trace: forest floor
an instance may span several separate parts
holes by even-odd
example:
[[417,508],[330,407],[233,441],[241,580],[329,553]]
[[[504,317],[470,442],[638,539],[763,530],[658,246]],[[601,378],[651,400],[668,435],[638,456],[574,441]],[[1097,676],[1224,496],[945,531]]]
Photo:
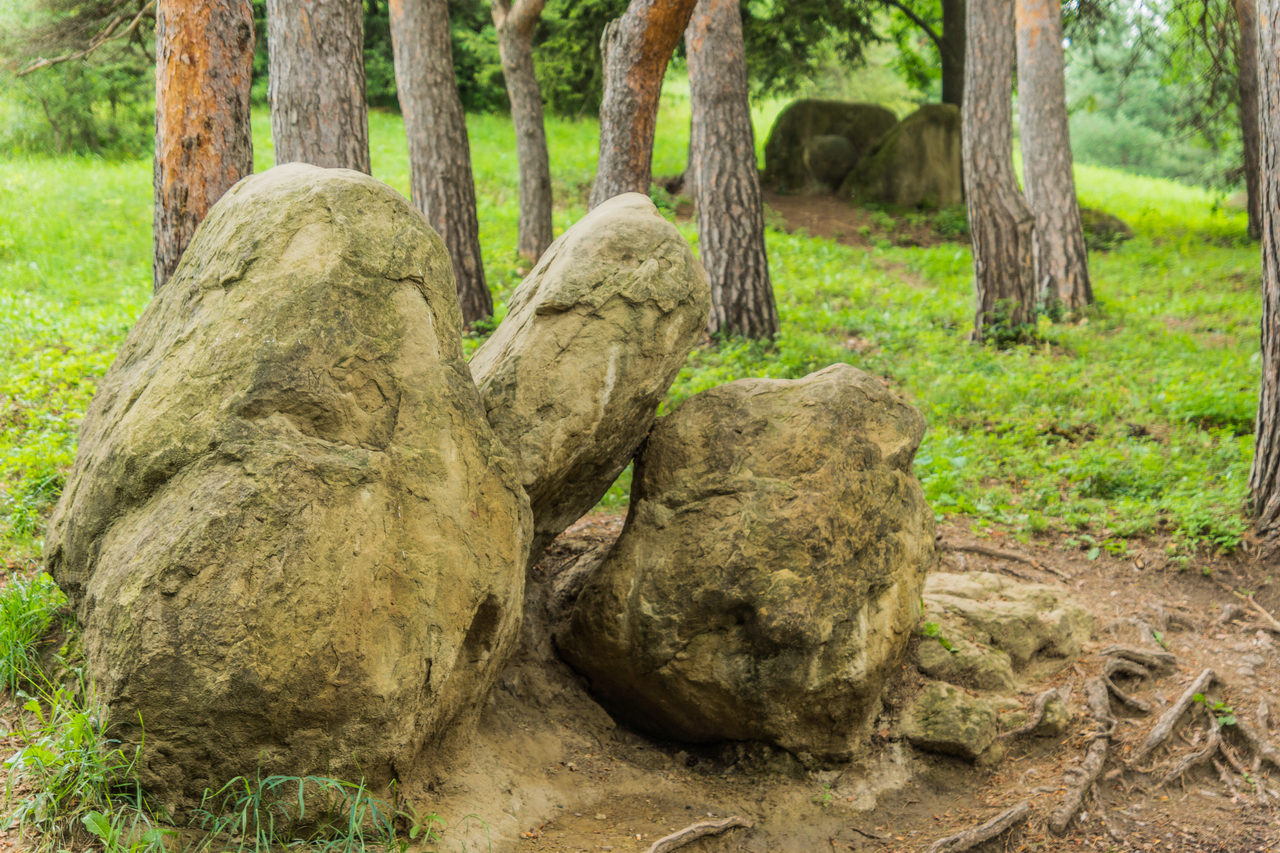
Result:
[[[740,816],[754,824],[688,844],[687,851],[880,851],[890,853],[927,850],[936,840],[976,826],[1026,799],[1032,805],[1029,819],[976,849],[988,851],[1220,851],[1234,853],[1280,850],[1280,770],[1256,762],[1246,743],[1223,724],[1225,749],[1166,785],[1157,784],[1166,772],[1204,746],[1209,704],[1220,701],[1265,736],[1267,722],[1256,717],[1259,706],[1280,709],[1280,626],[1260,627],[1265,618],[1243,595],[1273,614],[1280,605],[1280,569],[1246,557],[1206,558],[1186,568],[1167,563],[1160,541],[1132,548],[1122,557],[1103,552],[1093,557],[1054,536],[1010,544],[972,530],[961,516],[941,525],[937,570],[1001,572],[1057,586],[1094,615],[1094,634],[1080,656],[1048,680],[1024,684],[1020,698],[1029,707],[1039,692],[1053,686],[1069,693],[1073,720],[1065,737],[1013,740],[999,765],[984,770],[964,760],[917,751],[888,727],[881,729],[866,760],[845,767],[806,769],[776,753],[765,769],[738,747],[694,747],[651,740],[612,721],[591,699],[584,682],[559,662],[550,644],[542,602],[548,581],[586,552],[608,546],[623,527],[620,515],[591,515],[556,541],[535,571],[523,644],[483,715],[475,752],[429,799],[449,822],[440,849],[555,851],[645,851],[661,837],[701,820]],[[1086,709],[1084,685],[1108,660],[1099,652],[1112,643],[1142,644],[1133,620],[1158,628],[1163,645],[1178,659],[1172,672],[1140,681],[1130,695],[1154,708],[1151,714],[1126,712],[1113,700],[1119,723],[1102,776],[1063,838],[1048,832],[1049,817],[1063,800],[1070,772],[1081,764],[1095,726]],[[1168,739],[1141,762],[1126,763],[1162,714],[1207,667],[1217,676],[1208,703],[1193,703]],[[914,644],[886,695],[881,721],[890,719],[925,681],[913,660]],[[1025,559],[1012,560],[975,553],[973,548],[1006,550]]]

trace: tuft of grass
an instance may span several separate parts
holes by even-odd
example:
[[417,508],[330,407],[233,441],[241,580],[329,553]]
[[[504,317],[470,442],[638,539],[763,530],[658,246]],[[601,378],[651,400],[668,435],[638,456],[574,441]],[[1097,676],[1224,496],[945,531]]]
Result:
[[16,576],[0,592],[0,684],[12,695],[17,695],[20,689],[47,684],[39,659],[38,644],[67,605],[66,597],[49,575],[42,573],[31,579]]
[[399,809],[371,795],[363,783],[352,783],[321,776],[302,777],[275,775],[256,779],[237,777],[215,792],[207,792],[192,821],[207,835],[197,850],[233,849],[240,853],[266,853],[284,847],[301,847],[333,853],[352,853],[356,851],[405,851],[411,841],[424,844],[438,841],[442,821],[434,814],[421,818],[412,812]]

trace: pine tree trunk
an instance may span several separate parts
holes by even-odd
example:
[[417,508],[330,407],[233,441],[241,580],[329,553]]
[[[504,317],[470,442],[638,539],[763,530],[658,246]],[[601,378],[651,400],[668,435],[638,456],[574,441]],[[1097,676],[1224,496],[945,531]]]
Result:
[[170,279],[195,231],[213,204],[237,181],[252,173],[253,161],[249,103],[254,43],[252,8],[248,0],[159,0],[156,12],[156,149],[154,161],[154,249],[153,288],[157,291]]
[[266,0],[272,134],[276,164],[302,162],[328,168],[346,168],[371,173],[363,53],[364,36],[363,5],[359,0]]
[[740,5],[738,0],[698,0],[685,34],[689,71],[692,120],[690,169],[697,212],[700,258],[710,277],[712,300],[708,331],[770,340],[779,330],[764,241],[764,216],[749,104]]
[[455,80],[446,0],[391,0],[389,6],[398,96],[408,137],[412,200],[443,238],[451,257],[464,322],[468,325],[493,315],[492,300],[486,285],[480,249],[474,184],[465,119]]
[[942,91],[940,101],[962,107],[964,91],[966,34],[965,20],[966,16],[966,7],[965,0],[942,0],[942,42],[940,46]]
[[546,0],[517,0],[513,5],[505,0],[493,0],[492,5],[502,67],[511,106],[511,114],[516,133],[516,148],[519,171],[519,220],[518,253],[534,264],[552,241],[552,189],[541,92],[534,68],[531,42]]
[[1019,191],[1012,166],[1012,74],[1015,57],[1014,0],[968,0],[966,26],[967,35],[965,91],[963,110],[963,163],[968,216],[972,238],[977,304],[974,337],[979,342],[986,336],[1023,337],[1025,327],[1035,321],[1036,284],[1032,250],[1034,218]]
[[1017,64],[1022,152],[1026,199],[1035,217],[1034,250],[1038,298],[1046,305],[1058,305],[1069,310],[1078,310],[1093,303],[1082,224],[1074,183],[1065,94],[1062,17],[1059,0],[1016,0],[1017,20]]
[[1234,0],[1239,28],[1238,75],[1239,115],[1243,147],[1248,219],[1248,237],[1254,241],[1262,237],[1262,222],[1260,180],[1260,146],[1258,72],[1258,33],[1255,0]]
[[650,193],[652,153],[657,111],[663,79],[672,53],[690,19],[696,0],[632,0],[626,12],[607,26],[601,40],[604,70],[604,92],[600,112],[600,144],[596,178],[590,198],[590,208],[624,192]]
[[1259,101],[1263,296],[1261,331],[1262,374],[1255,434],[1255,454],[1249,481],[1257,532],[1273,553],[1280,541],[1280,0],[1258,0],[1258,66],[1261,97]]

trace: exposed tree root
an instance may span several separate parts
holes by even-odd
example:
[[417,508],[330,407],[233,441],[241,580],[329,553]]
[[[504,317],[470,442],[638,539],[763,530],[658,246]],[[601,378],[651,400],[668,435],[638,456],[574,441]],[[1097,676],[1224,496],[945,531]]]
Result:
[[1166,651],[1126,645],[1112,645],[1103,649],[1101,654],[1105,656],[1121,658],[1158,672],[1172,672],[1176,666],[1176,656]]
[[1032,809],[1029,799],[1006,810],[982,825],[974,827],[954,835],[937,840],[927,849],[927,853],[958,853],[969,850],[1001,834],[1026,819]]
[[1188,687],[1175,703],[1163,713],[1145,741],[1130,758],[1128,763],[1133,766],[1148,756],[1151,752],[1168,738],[1178,720],[1191,704],[1195,695],[1206,691],[1216,677],[1211,669],[1205,669]]
[[731,828],[740,827],[749,828],[753,826],[752,822],[739,816],[732,816],[726,819],[715,821],[702,821],[691,825],[655,841],[646,851],[646,853],[664,853],[676,849],[704,836],[719,834]]
[[1086,794],[1091,790],[1101,773],[1106,762],[1110,739],[1119,725],[1110,712],[1109,694],[1105,679],[1091,678],[1085,682],[1086,699],[1092,715],[1098,728],[1079,767],[1069,770],[1064,781],[1067,789],[1063,802],[1050,817],[1049,828],[1056,835],[1062,836],[1083,804]]
[[1104,668],[1103,679],[1110,693],[1126,705],[1144,714],[1151,712],[1150,703],[1132,696],[1122,690],[1113,682],[1112,677],[1117,672],[1144,678],[1149,676],[1150,672],[1146,667],[1132,661],[1122,658],[1116,657],[1109,660]]
[[1179,778],[1190,769],[1211,760],[1218,754],[1221,744],[1220,725],[1215,715],[1209,714],[1209,721],[1210,729],[1206,744],[1203,748],[1184,757],[1161,779],[1158,785],[1162,787]]
[[[1070,579],[1071,575],[1053,567],[1040,563],[1030,556],[1017,552],[976,544],[961,544],[950,542],[946,540],[938,540],[939,547],[956,552],[965,552],[978,554],[1004,560],[1026,564],[1042,571],[1048,572],[1064,579]],[[1037,579],[1013,572],[1014,576],[1033,581]]]
[[1001,739],[1019,737],[1035,730],[1043,720],[1046,708],[1050,700],[1058,695],[1058,689],[1048,689],[1039,694],[1034,701],[1030,718],[1021,726],[999,735]]
[[1274,747],[1252,726],[1242,719],[1237,718],[1234,728],[1243,738],[1257,757],[1274,767],[1280,769],[1280,752]]

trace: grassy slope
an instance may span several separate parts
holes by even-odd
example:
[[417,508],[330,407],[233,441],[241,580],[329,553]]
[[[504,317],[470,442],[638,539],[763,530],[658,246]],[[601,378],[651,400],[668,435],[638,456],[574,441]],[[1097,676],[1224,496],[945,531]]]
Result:
[[[920,405],[932,424],[916,466],[936,511],[965,512],[1020,536],[1045,529],[1078,530],[1080,547],[1124,548],[1124,537],[1166,529],[1185,545],[1201,541],[1231,547],[1240,535],[1251,446],[1250,428],[1257,386],[1258,250],[1242,242],[1244,217],[1213,212],[1209,196],[1197,190],[1083,166],[1077,172],[1082,203],[1121,215],[1140,235],[1119,251],[1093,258],[1094,286],[1103,310],[1083,322],[1044,326],[1046,345],[1003,352],[971,346],[966,339],[972,312],[971,258],[965,247],[856,249],[800,234],[768,233],[770,259],[784,330],[775,348],[734,341],[695,352],[666,405],[718,383],[749,375],[796,377],[840,359],[885,376]],[[150,164],[113,164],[71,159],[0,161],[0,544],[0,557],[27,559],[37,551],[40,521],[74,451],[74,425],[124,332],[150,298]],[[474,115],[469,118],[486,267],[500,315],[522,272],[515,253],[516,167],[508,119]],[[596,130],[592,123],[551,119],[548,128],[557,198],[557,232],[577,220],[594,167]],[[409,174],[399,117],[378,113],[371,116],[374,174],[407,195]],[[681,172],[687,145],[688,103],[676,94],[663,107],[654,174]],[[258,169],[271,163],[269,127],[263,114],[254,120]],[[757,110],[759,148],[777,104]],[[682,224],[685,235],[696,244],[696,229]]]

